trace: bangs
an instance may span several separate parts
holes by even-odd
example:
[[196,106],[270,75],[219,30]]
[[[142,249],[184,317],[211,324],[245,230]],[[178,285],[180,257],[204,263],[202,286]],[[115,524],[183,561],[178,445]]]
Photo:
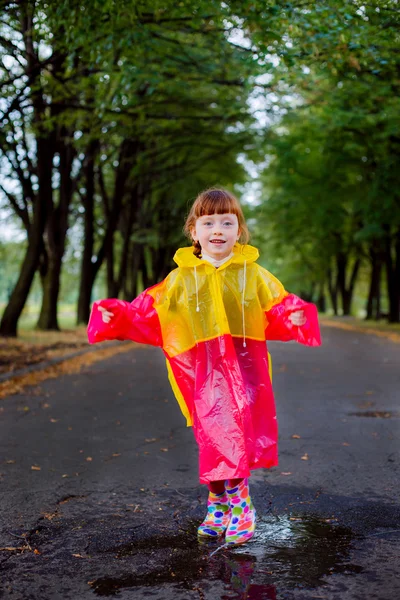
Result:
[[[242,209],[238,200],[235,196],[226,190],[218,188],[209,188],[199,194],[193,204],[187,217],[184,229],[185,235],[192,240],[192,230],[198,218],[206,215],[221,214],[233,214],[237,216],[240,232],[240,242],[246,244],[249,240],[249,232],[245,220]],[[199,254],[200,250],[195,245],[195,253]]]
[[238,217],[242,216],[242,211],[237,199],[226,192],[222,190],[210,190],[203,194],[202,197],[196,201],[193,207],[193,215],[196,219],[202,216],[216,214],[234,214]]

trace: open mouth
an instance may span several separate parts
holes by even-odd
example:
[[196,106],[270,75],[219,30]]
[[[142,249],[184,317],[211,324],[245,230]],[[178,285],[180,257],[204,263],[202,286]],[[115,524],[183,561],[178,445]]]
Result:
[[214,240],[210,240],[210,243],[215,244],[223,244],[226,242],[223,240],[216,239]]

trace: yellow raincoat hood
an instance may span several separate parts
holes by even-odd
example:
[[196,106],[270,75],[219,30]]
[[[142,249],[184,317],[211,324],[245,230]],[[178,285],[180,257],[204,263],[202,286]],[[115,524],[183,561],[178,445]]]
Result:
[[[223,264],[220,268],[226,267],[233,262],[234,263],[242,264],[245,262],[255,262],[259,257],[259,251],[254,247],[250,245],[243,245],[236,243],[233,249],[234,254],[230,260]],[[176,264],[180,267],[191,267],[198,266],[204,262],[193,254],[193,247],[185,247],[177,250],[173,258]]]

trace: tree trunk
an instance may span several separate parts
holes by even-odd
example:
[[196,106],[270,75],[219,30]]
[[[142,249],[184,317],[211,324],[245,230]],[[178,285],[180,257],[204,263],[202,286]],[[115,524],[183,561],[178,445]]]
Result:
[[326,299],[324,291],[324,284],[321,284],[319,290],[317,301],[317,307],[320,312],[326,312]]
[[366,307],[366,320],[375,319],[380,319],[380,293],[381,265],[382,265],[379,253],[371,246],[370,253],[371,270],[369,292]]
[[61,273],[63,252],[56,252],[52,251],[49,260],[47,271],[42,280],[43,295],[41,309],[37,325],[37,328],[43,330],[54,330],[58,331],[59,327],[57,313],[57,308],[60,285],[60,277]]
[[114,231],[110,241],[107,247],[106,252],[106,262],[107,284],[107,298],[113,298],[117,297],[116,283],[114,275]]
[[337,256],[337,269],[338,285],[342,300],[343,315],[348,317],[351,313],[351,306],[354,289],[361,262],[359,258],[356,259],[351,273],[349,285],[346,285],[346,274],[348,263],[348,256],[344,253],[339,253]]
[[18,321],[25,305],[40,258],[43,241],[43,233],[45,228],[47,216],[47,208],[52,200],[52,167],[54,152],[54,146],[52,136],[45,138],[37,137],[37,165],[39,185],[39,190],[34,201],[32,224],[28,241],[28,245],[17,282],[12,292],[7,306],[3,314],[0,326],[0,336],[16,336]]
[[73,193],[72,166],[75,153],[73,148],[68,140],[72,132],[68,132],[64,127],[60,129],[59,151],[60,157],[59,172],[60,176],[59,197],[58,205],[54,206],[52,201],[49,212],[44,240],[48,256],[48,268],[42,280],[43,296],[41,309],[37,325],[38,330],[59,330],[57,314],[60,285],[60,279],[62,268],[62,262],[65,250],[66,236],[68,229],[69,209]]
[[[396,237],[390,235],[390,230],[388,226],[385,244],[385,257],[388,293],[389,305],[389,322],[396,323],[400,322],[400,230],[397,231]],[[392,245],[394,245],[394,252],[392,246]]]
[[95,158],[99,145],[97,140],[91,142],[87,149],[83,168],[85,185],[85,196],[83,197],[84,211],[84,244],[81,264],[79,293],[77,311],[77,325],[88,323],[90,315],[90,308],[93,284],[94,284],[95,272],[94,266],[92,260],[94,244],[94,205],[95,183]]
[[337,280],[334,276],[331,268],[329,268],[327,275],[328,289],[334,314],[336,317],[338,314],[338,295]]

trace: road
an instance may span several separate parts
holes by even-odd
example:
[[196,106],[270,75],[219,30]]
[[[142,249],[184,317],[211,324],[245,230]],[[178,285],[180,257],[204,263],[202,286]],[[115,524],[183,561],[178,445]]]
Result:
[[169,388],[163,354],[156,348],[133,346],[131,350],[85,368],[81,373],[63,376],[0,401],[1,597],[15,600],[90,599],[97,597],[209,600],[235,598],[261,599],[396,600],[400,597],[400,503],[399,499],[400,425],[400,344],[372,335],[324,327],[322,348],[308,348],[293,344],[270,343],[279,423],[279,467],[254,472],[250,482],[258,517],[257,534],[250,543],[234,550],[198,543],[195,529],[203,517],[208,490],[198,483],[197,448]]

